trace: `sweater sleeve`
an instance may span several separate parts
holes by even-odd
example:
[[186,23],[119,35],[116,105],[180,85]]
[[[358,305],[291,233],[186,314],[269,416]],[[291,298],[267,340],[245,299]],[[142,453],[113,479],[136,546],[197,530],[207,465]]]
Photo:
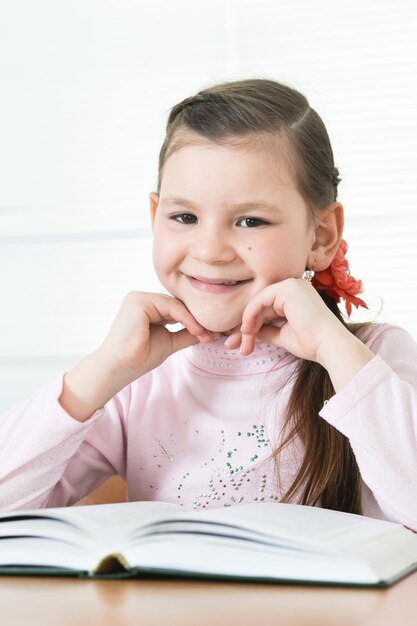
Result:
[[0,416],[0,440],[1,444],[0,467],[0,510],[26,509],[68,505],[73,504],[102,483],[110,476],[117,473],[123,476],[125,472],[125,439],[123,417],[127,412],[129,401],[129,389],[125,390],[95,413],[86,422],[79,422],[66,413],[58,401],[62,391],[63,374]]
[[319,414],[348,438],[354,452],[363,481],[375,499],[380,509],[387,519],[398,522],[417,532],[417,346],[410,335],[403,329],[382,324],[380,328],[366,344],[376,355],[356,375],[348,384],[327,402]]

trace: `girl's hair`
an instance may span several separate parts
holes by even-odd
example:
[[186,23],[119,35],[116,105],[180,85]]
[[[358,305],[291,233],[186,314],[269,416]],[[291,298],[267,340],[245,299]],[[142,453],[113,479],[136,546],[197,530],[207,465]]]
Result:
[[[205,89],[177,104],[171,109],[166,128],[166,136],[160,151],[157,190],[159,194],[165,162],[171,154],[185,145],[208,141],[228,146],[250,145],[257,142],[272,150],[278,145],[292,167],[297,187],[314,213],[336,200],[340,173],[334,164],[333,154],[328,134],[322,120],[303,95],[294,89],[274,81],[265,79],[249,79],[218,84]],[[285,503],[301,492],[301,504],[314,505],[319,503],[322,507],[356,513],[361,513],[361,483],[359,469],[348,439],[318,415],[323,405],[335,392],[328,372],[316,362],[301,360],[295,372],[295,378],[284,421],[279,444],[273,453],[278,476],[280,452],[299,436],[305,449],[303,461],[292,484],[282,498]],[[335,300],[321,293],[325,303],[341,322],[355,335],[360,333],[362,325],[345,324]]]

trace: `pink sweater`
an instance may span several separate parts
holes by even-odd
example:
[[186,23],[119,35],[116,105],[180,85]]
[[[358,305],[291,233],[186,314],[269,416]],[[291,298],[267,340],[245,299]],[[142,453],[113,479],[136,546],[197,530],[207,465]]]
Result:
[[[158,368],[126,387],[86,422],[80,423],[69,416],[57,401],[62,389],[62,375],[0,417],[0,510],[7,510],[72,505],[115,473],[127,480],[129,500],[156,500],[177,503],[185,508],[203,509],[251,502],[278,501],[291,483],[302,457],[302,444],[297,441],[281,455],[279,481],[274,474],[274,462],[268,459],[276,444],[292,383],[289,378],[298,360],[280,348],[258,343],[254,353],[247,358],[223,348],[223,339],[210,344],[194,346],[173,355]],[[417,531],[417,346],[408,333],[401,328],[380,324],[373,326],[366,343],[376,355],[345,387],[327,402],[320,412],[320,416],[349,438],[361,472],[364,515],[400,522]]]

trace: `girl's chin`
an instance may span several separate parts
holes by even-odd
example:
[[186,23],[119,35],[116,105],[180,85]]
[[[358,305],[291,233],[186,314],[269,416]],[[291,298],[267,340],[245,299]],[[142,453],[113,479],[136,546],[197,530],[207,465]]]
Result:
[[205,329],[211,332],[218,333],[225,333],[230,334],[230,331],[240,326],[242,322],[243,307],[241,310],[235,310],[232,315],[230,311],[222,311],[221,306],[217,304],[217,307],[211,306],[202,307],[200,303],[191,302],[186,299],[181,300],[197,322]]
[[199,315],[193,314],[196,320],[202,327],[211,332],[218,333],[230,334],[230,332],[241,324],[241,318],[237,318],[236,320],[222,320],[209,318],[204,315]]

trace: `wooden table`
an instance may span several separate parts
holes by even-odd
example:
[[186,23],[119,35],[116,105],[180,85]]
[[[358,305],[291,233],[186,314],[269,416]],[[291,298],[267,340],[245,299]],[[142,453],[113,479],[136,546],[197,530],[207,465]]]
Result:
[[384,590],[276,585],[170,580],[138,580],[104,581],[41,577],[0,577],[0,624],[6,626],[177,626],[278,626],[415,626],[417,622],[417,572],[390,588]]

